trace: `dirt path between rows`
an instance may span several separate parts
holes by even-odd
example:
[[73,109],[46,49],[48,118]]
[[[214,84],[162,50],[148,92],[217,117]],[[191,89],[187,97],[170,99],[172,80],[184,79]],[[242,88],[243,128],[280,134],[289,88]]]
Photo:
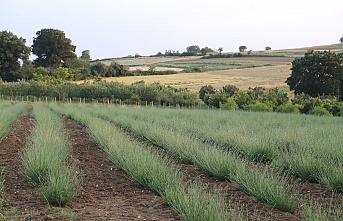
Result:
[[3,207],[0,211],[0,220],[110,220],[130,220],[171,221],[180,220],[178,214],[169,207],[164,204],[162,199],[149,191],[141,188],[128,178],[126,174],[111,163],[107,158],[106,154],[102,151],[91,141],[85,128],[76,124],[72,121],[68,119],[64,119],[64,129],[72,145],[70,160],[79,168],[82,175],[82,188],[79,194],[70,205],[63,208],[49,206],[38,188],[33,188],[28,181],[22,170],[20,156],[21,152],[27,145],[29,141],[29,137],[34,126],[34,120],[31,115],[26,114],[18,117],[16,121],[12,126],[10,133],[0,142],[0,169],[4,168],[5,180],[4,184],[3,197],[5,201]]
[[106,154],[102,151],[91,141],[85,128],[68,119],[64,119],[65,132],[69,134],[69,138],[73,145],[71,154],[74,162],[81,170],[83,179],[82,190],[79,195],[68,208],[80,215],[78,220],[157,220],[181,220],[176,212],[164,204],[162,198],[148,191],[137,186],[126,174],[111,163],[107,158]]

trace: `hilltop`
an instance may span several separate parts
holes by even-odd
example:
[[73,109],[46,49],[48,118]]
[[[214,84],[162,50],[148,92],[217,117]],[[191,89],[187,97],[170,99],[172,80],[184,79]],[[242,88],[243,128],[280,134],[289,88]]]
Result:
[[[251,52],[251,56],[247,56],[230,58],[221,58],[201,59],[203,56],[192,56],[188,57],[168,56],[133,57],[115,58],[109,58],[101,60],[97,60],[109,65],[114,61],[120,64],[129,66],[131,71],[142,70],[133,76],[104,78],[107,81],[116,81],[128,84],[139,81],[144,81],[147,83],[159,82],[163,84],[178,88],[187,88],[193,91],[199,91],[200,87],[204,85],[211,85],[218,89],[227,84],[231,84],[243,89],[251,87],[259,86],[267,88],[277,87],[287,89],[288,87],[284,82],[291,73],[291,63],[294,58],[302,56],[309,50],[329,50],[337,52],[343,52],[343,43],[310,47],[276,50],[256,51]],[[142,76],[153,65],[155,71],[154,75]],[[174,74],[162,75],[157,74],[160,71],[168,71],[169,69]]]

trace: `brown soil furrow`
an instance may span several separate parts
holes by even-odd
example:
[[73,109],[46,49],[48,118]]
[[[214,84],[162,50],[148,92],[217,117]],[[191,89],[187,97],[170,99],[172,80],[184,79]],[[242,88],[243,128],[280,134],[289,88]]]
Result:
[[299,195],[299,199],[305,199],[303,200],[311,199],[315,200],[324,205],[330,205],[328,204],[335,205],[341,205],[343,201],[343,197],[342,193],[336,193],[329,188],[329,187],[321,185],[322,184],[311,183],[304,181],[299,181],[300,190]]
[[293,213],[284,212],[273,208],[269,205],[264,203],[258,202],[254,197],[243,192],[238,187],[231,183],[226,181],[219,181],[214,177],[209,175],[202,170],[191,164],[185,163],[179,160],[174,157],[166,150],[162,148],[152,144],[147,140],[137,137],[133,132],[128,131],[124,132],[129,136],[130,136],[132,140],[136,140],[138,142],[142,142],[145,146],[149,146],[153,149],[158,149],[159,154],[175,163],[181,170],[185,175],[186,180],[184,181],[187,183],[191,183],[194,181],[199,181],[208,187],[209,191],[213,191],[214,192],[218,191],[223,194],[224,198],[228,202],[229,206],[228,210],[233,209],[236,205],[244,211],[244,214],[249,220],[254,221],[258,218],[261,220],[286,221],[297,221],[301,220],[298,212]]
[[77,124],[73,121],[65,118],[64,122],[66,134],[69,134],[69,138],[73,145],[71,153],[70,160],[81,171],[82,183],[82,189],[79,195],[67,208],[79,214],[79,220],[101,220],[105,219],[110,220],[180,220],[178,214],[170,208],[164,204],[162,198],[145,189],[141,188],[132,181],[128,177],[123,171],[118,168],[108,159],[106,154],[101,150],[91,141],[85,128]]
[[[334,193],[330,188],[320,184],[303,181],[296,177],[290,176],[293,180],[291,181],[294,185],[298,185],[298,189],[299,191],[297,196],[299,208],[292,214],[274,209],[269,204],[260,203],[253,197],[243,192],[235,185],[226,181],[219,181],[214,177],[210,176],[206,173],[193,165],[182,163],[184,162],[177,162],[181,167],[182,171],[186,173],[189,180],[200,180],[211,189],[221,189],[225,194],[225,198],[233,203],[237,203],[246,206],[242,207],[253,221],[257,218],[253,215],[260,215],[261,218],[270,217],[266,220],[301,220],[301,210],[303,202],[315,201],[324,206],[333,207],[333,205],[341,205],[343,201],[343,193]],[[261,168],[265,167],[264,163],[256,165]],[[165,155],[170,156],[165,150],[161,150]]]
[[4,191],[3,189],[4,206],[1,210],[2,216],[7,220],[11,220],[15,217],[29,220],[41,218],[51,216],[47,214],[54,212],[49,207],[39,190],[31,186],[27,178],[23,173],[20,155],[22,150],[26,147],[32,130],[34,126],[34,119],[29,115],[20,115],[12,126],[10,133],[4,138],[0,144],[0,164],[4,169],[5,174]]
[[261,220],[271,220],[275,221],[279,220],[286,221],[295,221],[300,220],[299,215],[280,211],[271,207],[270,205],[263,203],[258,202],[254,197],[247,194],[241,191],[238,187],[231,183],[226,181],[219,181],[214,177],[209,176],[209,175],[200,169],[192,165],[187,164],[180,162],[178,164],[180,165],[183,172],[186,173],[187,178],[191,180],[199,180],[206,185],[212,190],[219,190],[223,193],[225,198],[229,204],[234,205],[239,205],[244,210],[244,214],[248,215],[249,220],[253,221],[257,219],[257,216],[259,216]]
[[[133,133],[129,131],[126,131],[127,135],[138,142],[145,143],[146,146],[150,146],[153,148],[157,148],[161,155],[174,161],[176,165],[180,166],[183,173],[186,174],[186,182],[199,181],[208,186],[210,190],[218,190],[223,193],[227,201],[240,206],[249,217],[250,220],[256,220],[256,214],[262,220],[283,220],[287,221],[296,220],[294,221],[301,220],[301,215],[300,215],[303,202],[309,202],[309,200],[316,200],[319,204],[326,205],[340,205],[343,201],[343,194],[339,193],[335,193],[329,188],[322,185],[303,181],[296,177],[291,176],[291,183],[298,186],[297,190],[299,190],[297,198],[299,200],[298,205],[298,209],[293,213],[283,212],[277,209],[272,208],[270,205],[258,202],[254,197],[245,193],[232,183],[225,181],[219,181],[202,170],[190,164],[185,163],[173,157],[169,152],[164,149],[152,144],[148,141],[138,137]],[[260,168],[264,168],[266,164],[257,163],[256,166]]]

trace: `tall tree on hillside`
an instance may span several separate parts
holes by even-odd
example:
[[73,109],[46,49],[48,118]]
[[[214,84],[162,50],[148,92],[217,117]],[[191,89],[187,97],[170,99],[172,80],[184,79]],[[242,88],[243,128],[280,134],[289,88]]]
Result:
[[314,97],[325,95],[341,96],[342,99],[343,91],[343,54],[338,54],[327,51],[322,52],[320,51],[312,51],[314,50],[306,52],[304,57],[294,59],[291,70],[292,70],[291,76],[287,78],[286,82],[290,87],[290,89],[295,91],[295,94],[299,94],[303,93]]
[[247,47],[243,45],[239,47],[239,52],[243,53],[244,52],[247,50]]
[[95,64],[91,65],[91,75],[97,77],[105,77],[108,70],[107,66],[104,63],[100,62],[96,62]]
[[210,48],[206,46],[205,48],[201,48],[201,54],[204,55],[205,55],[210,52],[212,52],[214,51]]
[[197,45],[191,45],[193,46],[188,46],[186,49],[188,54],[194,54],[195,55],[201,52],[200,47]]
[[20,59],[24,65],[27,61],[30,54],[30,48],[25,45],[26,40],[20,37],[19,38],[11,32],[5,31],[1,31],[0,34],[0,76],[2,80],[10,82],[11,81],[16,81],[23,78],[23,74],[20,62]]
[[223,50],[223,47],[219,47],[219,49],[218,49],[220,56]]
[[341,37],[340,40],[341,43],[343,43],[343,37]]
[[60,30],[56,29],[42,29],[36,33],[37,37],[34,38],[32,47],[32,51],[38,58],[34,60],[35,66],[40,66],[47,67],[53,69],[58,68],[62,63],[64,67],[71,67],[71,62],[76,56],[75,52],[76,46],[72,45],[70,39],[66,37],[64,32]]
[[90,54],[90,50],[86,50],[82,51],[82,53],[81,58],[89,62],[91,59]]

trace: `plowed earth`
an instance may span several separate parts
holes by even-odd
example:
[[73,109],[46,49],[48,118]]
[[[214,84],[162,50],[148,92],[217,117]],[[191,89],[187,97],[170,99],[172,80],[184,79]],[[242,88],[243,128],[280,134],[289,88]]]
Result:
[[[28,145],[31,131],[34,126],[34,119],[29,115],[21,115],[16,121],[7,137],[0,142],[0,167],[4,168],[5,179],[3,195],[5,202],[1,210],[0,220],[181,220],[176,212],[166,205],[160,197],[136,185],[127,175],[108,160],[106,154],[102,151],[92,142],[86,129],[69,119],[64,119],[64,129],[72,146],[69,161],[78,168],[82,182],[82,188],[73,202],[65,207],[51,207],[44,199],[39,189],[32,187],[22,171],[20,160],[21,151]],[[241,205],[251,220],[257,220],[255,216],[259,216],[261,220],[301,220],[300,212],[301,206],[293,214],[279,211],[266,204],[260,203],[250,196],[241,191],[235,186],[228,182],[219,181],[193,166],[174,160],[184,172],[189,180],[200,180],[211,189],[221,189],[228,202]],[[327,188],[320,185],[296,180],[300,188],[299,198],[311,197],[316,199],[320,202],[332,202],[342,203],[342,194],[334,194]]]

